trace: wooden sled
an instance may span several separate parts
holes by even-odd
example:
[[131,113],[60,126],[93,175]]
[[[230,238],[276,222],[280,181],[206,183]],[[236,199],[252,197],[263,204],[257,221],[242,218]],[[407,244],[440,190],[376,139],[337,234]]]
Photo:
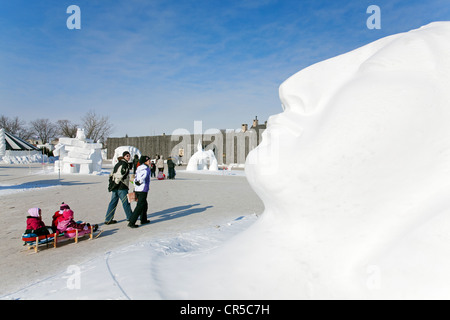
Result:
[[[79,234],[79,230],[78,229],[72,230],[66,230],[64,234],[66,238],[73,238],[75,241],[75,243],[78,243],[78,239],[87,236],[89,236],[89,240],[95,239],[94,238],[94,234],[93,228],[94,227],[90,226],[90,233],[86,233],[80,236]],[[98,233],[95,237],[96,238],[98,238],[103,231],[104,230],[95,230],[99,232]]]
[[22,235],[22,240],[24,241],[24,245],[29,245],[28,249],[34,249],[35,253],[39,252],[38,251],[38,246],[46,244],[49,249],[49,243],[53,242],[53,247],[56,248],[58,242],[65,241],[65,240],[74,239],[77,244],[79,239],[85,236],[89,236],[89,240],[99,237],[104,230],[96,230],[99,232],[94,236],[94,232],[92,227],[89,228],[91,232],[80,236],[77,234],[79,233],[77,229],[67,231],[63,233],[56,232],[48,235],[37,236],[25,235],[27,234]]
[[23,234],[22,237],[23,242],[24,240],[24,245],[29,245],[28,249],[29,249],[33,248],[36,254],[38,251],[38,246],[46,244],[48,249],[49,243],[53,242],[53,245],[55,249],[57,246],[58,238],[63,236],[63,234],[58,233],[60,232],[56,232],[51,234],[45,235],[37,236],[30,234]]

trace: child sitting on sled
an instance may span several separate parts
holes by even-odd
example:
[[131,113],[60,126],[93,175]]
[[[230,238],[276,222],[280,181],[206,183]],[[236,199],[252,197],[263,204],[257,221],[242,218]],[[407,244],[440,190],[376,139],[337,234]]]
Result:
[[160,171],[157,176],[157,179],[160,180],[164,180],[165,178],[165,174],[161,171]]
[[[91,227],[89,223],[77,222],[74,219],[74,212],[70,209],[64,209],[63,214],[63,216],[58,223],[57,228],[59,232],[64,232],[74,230],[78,230],[78,236],[82,236],[86,234],[91,232]],[[93,228],[94,233],[97,229],[99,225],[94,225]]]
[[69,205],[68,205],[63,202],[60,207],[60,210],[55,212],[52,218],[52,229],[53,227],[56,231],[59,222],[63,220],[64,220],[63,213],[64,210],[66,209],[70,209]]
[[30,208],[28,211],[29,216],[27,216],[26,227],[25,234],[35,234],[38,236],[43,235],[47,235],[53,233],[54,233],[55,230],[50,227],[47,227],[43,221],[42,222],[41,209],[39,208]]

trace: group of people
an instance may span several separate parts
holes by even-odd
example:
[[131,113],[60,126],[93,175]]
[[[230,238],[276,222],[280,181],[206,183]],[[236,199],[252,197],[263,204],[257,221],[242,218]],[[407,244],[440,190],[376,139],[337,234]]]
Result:
[[112,192],[111,200],[108,207],[105,219],[105,225],[114,224],[118,222],[113,219],[120,199],[128,221],[128,227],[133,228],[137,228],[136,222],[139,217],[141,225],[151,223],[147,216],[148,205],[147,196],[149,191],[151,174],[151,159],[147,156],[141,156],[135,168],[135,173],[134,182],[135,186],[134,190],[137,200],[137,204],[133,212],[128,199],[128,195],[130,179],[130,168],[129,164],[131,156],[129,152],[125,151],[122,155],[123,156],[118,158],[118,162],[115,166],[110,176],[109,192]]
[[25,234],[35,234],[36,236],[40,236],[52,234],[56,232],[63,233],[72,230],[78,230],[78,235],[81,236],[87,233],[90,233],[92,227],[94,232],[98,229],[98,225],[91,226],[89,223],[81,222],[76,222],[74,219],[74,213],[67,204],[62,203],[58,211],[55,212],[52,218],[52,226],[46,226],[42,219],[42,210],[39,208],[30,208],[28,211]]
[[[130,228],[138,228],[136,223],[139,217],[141,225],[151,223],[147,216],[148,206],[147,197],[149,190],[151,176],[155,176],[156,168],[162,175],[164,171],[164,160],[159,156],[155,164],[151,160],[149,156],[141,156],[134,168],[135,175],[134,180],[134,190],[137,200],[137,204],[133,212],[128,199],[130,181],[130,162],[131,154],[126,150],[118,160],[109,178],[109,186],[108,190],[113,193],[106,213],[105,224],[114,224],[118,222],[113,219],[120,199]],[[57,231],[61,233],[70,230],[78,229],[80,236],[90,231],[92,226],[88,223],[74,221],[74,213],[67,204],[63,203],[58,211],[53,215],[51,227],[47,227],[42,220],[42,213],[40,208],[32,208],[28,210],[27,225],[25,233],[32,233],[39,236],[51,234]],[[174,179],[175,175],[174,164],[170,157],[167,162],[169,170],[169,179]],[[98,229],[98,225],[93,225],[94,231]],[[152,170],[152,163],[154,168]]]
[[[156,171],[158,171],[158,179],[161,179],[160,180],[165,178],[164,171],[164,161],[162,156],[158,155],[157,154],[155,161],[152,160],[150,163],[150,167],[151,177],[157,177],[156,175]],[[167,160],[168,172],[168,179],[175,179],[176,172],[175,171],[175,164],[173,161],[172,157],[169,156]],[[132,164],[135,174],[136,172],[140,162],[138,155],[135,155]]]

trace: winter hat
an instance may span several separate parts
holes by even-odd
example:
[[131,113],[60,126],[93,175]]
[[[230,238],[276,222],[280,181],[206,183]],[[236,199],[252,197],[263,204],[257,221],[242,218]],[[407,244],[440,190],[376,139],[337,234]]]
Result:
[[66,219],[72,219],[74,214],[74,212],[73,211],[69,209],[65,209],[63,212],[63,217]]
[[129,151],[124,151],[122,155],[124,158],[126,155],[130,155],[131,156]]
[[150,160],[150,157],[146,156],[141,156],[139,160],[139,163],[142,164],[143,164],[149,160]]
[[60,207],[60,210],[70,209],[69,205],[68,205],[63,202]]
[[29,215],[32,217],[39,217],[40,208],[30,208],[28,211]]

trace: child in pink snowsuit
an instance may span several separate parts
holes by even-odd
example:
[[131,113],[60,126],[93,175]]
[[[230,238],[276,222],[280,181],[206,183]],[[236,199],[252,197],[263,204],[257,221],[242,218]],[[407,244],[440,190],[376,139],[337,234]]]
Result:
[[26,230],[25,233],[33,233],[39,235],[46,235],[52,233],[53,233],[53,231],[50,227],[46,227],[45,223],[42,221],[41,210],[40,208],[30,208],[28,211],[29,216],[27,216],[26,226]]
[[[78,230],[78,236],[82,236],[86,234],[91,232],[90,229],[90,224],[86,223],[77,223],[74,219],[74,213],[73,211],[69,209],[65,209],[63,212],[63,217],[58,223],[57,228],[59,232],[64,232],[72,230]],[[96,224],[93,231],[96,231],[98,226]]]

